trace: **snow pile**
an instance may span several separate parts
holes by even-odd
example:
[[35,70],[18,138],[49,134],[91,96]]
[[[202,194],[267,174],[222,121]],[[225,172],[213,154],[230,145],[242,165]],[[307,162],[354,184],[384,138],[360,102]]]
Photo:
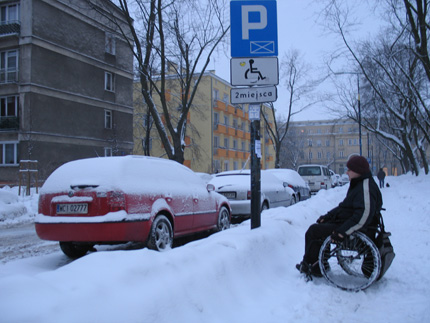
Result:
[[405,175],[397,178],[387,177],[390,187],[382,190],[385,209],[384,218],[387,229],[391,231],[396,257],[391,267],[383,278],[365,291],[354,293],[343,291],[331,286],[323,278],[307,283],[293,266],[302,259],[305,231],[319,216],[338,204],[346,194],[347,186],[319,192],[316,196],[287,208],[269,209],[262,214],[262,227],[251,231],[249,220],[227,230],[163,253],[147,250],[98,251],[59,268],[59,264],[67,263],[66,257],[59,252],[46,256],[14,261],[0,266],[0,321],[9,322],[187,322],[244,322],[248,323],[305,322],[426,322],[430,316],[430,202],[427,195],[430,190],[430,176]]
[[29,222],[33,221],[34,218],[37,211],[38,194],[36,194],[32,188],[31,196],[19,196],[18,193],[19,189],[16,187],[11,188],[7,186],[0,189],[0,228],[5,227],[19,223]]

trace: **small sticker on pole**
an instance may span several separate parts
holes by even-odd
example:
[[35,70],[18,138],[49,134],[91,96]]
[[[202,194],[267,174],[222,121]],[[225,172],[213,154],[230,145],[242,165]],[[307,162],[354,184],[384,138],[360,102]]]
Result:
[[249,105],[249,120],[253,121],[254,120],[260,120],[260,105]]

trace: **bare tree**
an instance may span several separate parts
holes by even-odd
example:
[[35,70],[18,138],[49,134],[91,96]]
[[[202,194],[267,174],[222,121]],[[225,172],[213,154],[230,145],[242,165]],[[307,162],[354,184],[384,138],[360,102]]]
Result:
[[[291,50],[285,54],[281,62],[281,78],[285,80],[286,93],[288,94],[288,102],[286,118],[281,117],[276,115],[276,110],[274,104],[263,105],[262,115],[269,134],[272,140],[276,155],[275,162],[275,168],[281,168],[281,163],[280,157],[281,155],[282,143],[287,134],[291,117],[301,112],[316,103],[307,100],[305,104],[303,99],[310,99],[312,93],[320,81],[314,81],[309,78],[309,66],[305,64],[297,50]],[[267,114],[272,114],[273,126],[268,121]],[[300,104],[299,106],[299,100],[303,100]]]
[[[331,0],[326,12],[326,17],[331,20],[332,24],[341,38],[354,64],[349,63],[348,72],[354,74],[358,75],[363,85],[359,90],[363,95],[361,100],[348,100],[348,96],[344,96],[343,104],[348,110],[348,117],[358,121],[364,127],[378,136],[385,139],[380,142],[391,142],[399,149],[392,149],[393,153],[400,152],[398,157],[406,170],[411,170],[418,175],[420,171],[420,159],[427,175],[429,170],[426,154],[426,147],[429,143],[427,96],[428,81],[424,83],[425,75],[424,65],[418,64],[419,60],[417,56],[410,51],[410,43],[411,35],[402,27],[398,33],[395,28],[390,28],[384,31],[376,40],[354,45],[348,38],[348,11],[337,0]],[[362,105],[360,110],[360,101]]]
[[[120,0],[116,0],[117,6],[124,16],[129,34],[118,21],[112,20],[122,33],[134,55],[136,63],[138,77],[144,102],[147,106],[163,147],[168,158],[183,163],[184,161],[185,139],[188,127],[187,116],[192,107],[198,86],[209,63],[211,56],[217,47],[223,40],[229,29],[225,16],[226,0]],[[88,0],[92,2],[97,1],[101,7],[103,0]],[[169,100],[173,93],[174,101]],[[105,13],[100,10],[100,15]]]

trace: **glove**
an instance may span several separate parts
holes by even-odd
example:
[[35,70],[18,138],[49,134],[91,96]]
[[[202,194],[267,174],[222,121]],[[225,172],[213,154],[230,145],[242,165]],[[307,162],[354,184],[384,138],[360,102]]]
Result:
[[332,242],[339,244],[343,242],[345,238],[345,234],[334,231],[333,232],[331,235],[331,238]]
[[320,216],[317,220],[316,222],[318,223],[322,223],[325,222],[326,218],[326,216],[322,215],[324,216]]

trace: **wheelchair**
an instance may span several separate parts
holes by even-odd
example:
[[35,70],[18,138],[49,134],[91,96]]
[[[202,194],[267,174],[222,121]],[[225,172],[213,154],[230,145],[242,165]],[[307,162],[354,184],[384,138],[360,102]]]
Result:
[[319,253],[319,265],[321,273],[326,280],[335,286],[344,290],[353,291],[363,290],[370,286],[372,283],[380,278],[381,268],[381,257],[378,249],[375,244],[368,236],[361,232],[356,232],[348,236],[341,244],[333,243],[330,236],[324,240]]

